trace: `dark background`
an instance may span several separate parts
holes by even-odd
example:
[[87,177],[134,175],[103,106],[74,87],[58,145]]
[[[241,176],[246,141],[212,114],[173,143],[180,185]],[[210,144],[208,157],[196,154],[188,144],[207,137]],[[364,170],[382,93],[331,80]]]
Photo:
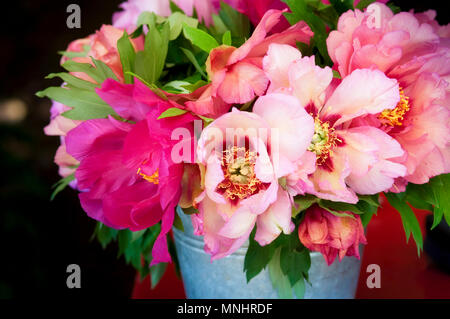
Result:
[[[8,6],[3,6],[0,30],[0,231],[0,298],[29,296],[38,297],[50,296],[55,297],[85,296],[90,297],[130,297],[135,275],[133,268],[126,265],[123,258],[117,258],[117,248],[112,244],[104,251],[96,241],[90,241],[96,223],[86,216],[80,207],[75,191],[68,188],[58,195],[54,201],[50,201],[51,187],[59,178],[53,157],[59,143],[59,138],[44,136],[42,129],[48,124],[50,100],[36,98],[35,93],[51,85],[59,85],[58,80],[52,81],[43,79],[47,74],[60,71],[58,51],[65,50],[70,41],[85,37],[100,28],[101,24],[110,24],[113,12],[118,11],[119,0],[87,0],[83,1],[67,0],[31,0],[27,1],[8,1]],[[415,8],[417,12],[435,8],[438,13],[438,21],[442,24],[449,23],[444,1],[393,1],[404,10]],[[72,2],[81,6],[81,29],[68,29],[66,25],[66,8]],[[66,267],[73,263],[81,265],[81,289],[68,289],[66,285]],[[11,116],[3,116],[2,109],[14,101],[21,104],[25,113]]]

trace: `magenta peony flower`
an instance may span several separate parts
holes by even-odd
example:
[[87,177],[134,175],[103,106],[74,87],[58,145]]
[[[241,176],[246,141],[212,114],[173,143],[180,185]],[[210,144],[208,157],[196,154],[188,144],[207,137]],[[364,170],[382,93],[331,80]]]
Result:
[[358,10],[346,12],[340,17],[337,30],[330,33],[327,43],[330,55],[342,77],[346,77],[354,70],[361,68],[376,68],[382,71],[390,78],[398,80],[401,100],[393,110],[387,109],[367,116],[354,122],[352,126],[370,125],[386,132],[400,143],[406,154],[395,160],[407,167],[406,177],[397,179],[392,191],[403,191],[407,181],[420,184],[428,182],[430,177],[450,172],[449,129],[449,85],[450,67],[448,62],[450,55],[450,47],[448,26],[440,27],[435,20],[433,12],[418,14],[403,12],[394,15],[388,7],[382,4],[374,3],[363,12]]
[[404,152],[395,140],[381,130],[370,126],[363,126],[349,129],[349,124],[353,119],[369,114],[376,114],[385,109],[394,108],[399,100],[398,84],[395,80],[389,79],[380,71],[367,69],[357,70],[340,82],[333,79],[332,71],[329,67],[321,68],[315,65],[314,57],[302,57],[298,50],[287,45],[272,44],[263,62],[264,68],[270,81],[268,92],[283,92],[295,96],[303,107],[315,118],[315,132],[308,150],[316,155],[316,170],[309,175],[310,183],[307,192],[325,199],[354,203],[358,201],[356,194],[375,194],[390,188],[393,184],[395,178],[405,175],[405,167],[392,161],[395,158],[402,156]]
[[300,223],[298,231],[299,238],[303,245],[312,251],[320,252],[324,257],[328,265],[331,265],[338,255],[340,262],[346,256],[354,256],[359,259],[360,258],[359,249],[359,243],[367,244],[362,224],[359,215],[349,212],[343,212],[352,216],[339,217],[332,214],[319,206],[315,205],[306,211],[304,220]]
[[253,113],[241,111],[235,109],[212,122],[202,133],[198,143],[198,159],[205,168],[204,179],[205,191],[197,198],[200,214],[192,216],[197,235],[204,235],[205,250],[212,255],[212,260],[227,256],[241,246],[247,239],[255,224],[257,225],[255,239],[261,245],[265,245],[273,241],[282,231],[287,234],[293,230],[291,219],[291,196],[285,185],[280,184],[279,180],[285,180],[286,176],[296,170],[298,161],[302,158],[310,142],[314,128],[313,120],[292,96],[280,94],[272,94],[258,98],[254,106]]
[[[287,9],[287,5],[283,2],[279,0],[260,0],[256,1],[250,0],[224,0],[224,2],[228,4],[235,9],[249,18],[253,25],[257,26],[260,22],[267,11],[272,9],[281,10]],[[290,26],[287,20],[283,17],[281,17],[280,20],[273,30],[275,32],[280,32],[286,29]]]
[[[188,113],[177,117],[156,120],[163,111],[173,106],[173,102],[163,101],[137,79],[135,85],[121,84],[108,78],[97,92],[101,98],[111,106],[126,122],[119,121],[112,117],[85,121],[68,133],[66,138],[67,152],[81,163],[75,174],[78,182],[78,187],[82,192],[79,196],[82,207],[90,217],[102,222],[107,226],[119,229],[127,228],[133,231],[143,230],[162,220],[161,232],[154,245],[152,264],[171,261],[167,248],[166,234],[170,231],[174,217],[174,210],[181,196],[181,181],[183,173],[183,162],[175,162],[172,157],[172,150],[177,141],[172,140],[172,133],[175,128],[183,128],[192,132],[191,127],[194,117]],[[189,156],[183,156],[184,161],[193,161]],[[184,143],[191,143],[189,139]]]
[[264,95],[269,81],[262,68],[262,58],[266,54],[269,44],[274,43],[282,43],[294,46],[297,41],[308,43],[312,33],[306,23],[300,22],[281,33],[276,34],[267,37],[267,34],[279,20],[283,12],[276,10],[269,10],[254,31],[253,35],[239,48],[223,45],[211,51],[207,61],[207,71],[212,81],[212,97],[219,97],[224,101],[231,104],[236,103],[242,104],[250,101],[256,96]]

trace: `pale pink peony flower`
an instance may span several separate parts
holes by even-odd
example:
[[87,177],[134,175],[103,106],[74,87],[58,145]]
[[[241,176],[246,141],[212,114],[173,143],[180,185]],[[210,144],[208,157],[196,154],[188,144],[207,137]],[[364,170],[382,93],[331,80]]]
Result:
[[255,240],[261,245],[265,245],[273,241],[282,231],[288,235],[295,227],[291,221],[291,207],[292,197],[279,181],[297,169],[297,163],[305,153],[311,139],[314,128],[313,120],[294,97],[282,94],[272,94],[258,98],[254,106],[253,113],[241,111],[234,108],[231,113],[224,114],[212,123],[203,131],[199,140],[197,153],[200,164],[205,167],[204,180],[205,191],[197,198],[200,213],[192,217],[198,235],[204,235],[205,250],[212,255],[212,260],[227,256],[241,246],[248,238],[255,224],[257,225]]
[[[114,13],[113,18],[113,26],[124,29],[131,33],[135,30],[138,18],[141,13],[146,11],[155,13],[160,16],[167,17],[171,15],[170,3],[169,0],[128,0],[119,6],[124,10]],[[220,3],[220,0],[172,0],[187,16],[193,16],[195,11],[200,22],[204,22],[208,26],[213,23],[212,15],[218,11]]]
[[[295,96],[303,107],[315,118],[315,133],[308,150],[316,155],[316,168],[314,172],[309,171],[303,172],[303,176],[308,175],[310,181],[300,180],[302,187],[308,186],[307,192],[328,200],[356,203],[358,199],[356,194],[375,194],[390,188],[393,184],[395,178],[405,175],[406,168],[402,165],[392,160],[403,155],[403,151],[398,143],[383,131],[368,125],[349,129],[349,124],[354,119],[369,114],[376,114],[387,108],[393,109],[399,100],[398,83],[394,80],[388,79],[381,71],[365,69],[357,70],[340,82],[333,79],[332,71],[329,67],[321,68],[315,65],[313,57],[302,57],[299,51],[287,45],[272,44],[263,62],[264,68],[270,81],[269,92],[283,92]],[[299,174],[308,167],[305,162],[295,174]],[[308,161],[315,160],[312,156]]]
[[221,98],[227,103],[237,103],[241,104],[249,102],[256,96],[260,96],[264,94],[267,88],[269,81],[262,69],[262,60],[268,48],[271,43],[281,43],[295,46],[297,41],[308,43],[312,33],[308,26],[304,22],[300,22],[284,31],[267,37],[268,32],[278,23],[284,11],[274,10],[269,10],[264,16],[252,35],[241,47],[237,48],[229,46],[223,45],[211,51],[207,61],[207,70],[212,82],[212,96]]
[[315,205],[306,211],[304,220],[300,223],[298,231],[299,238],[303,245],[312,251],[320,252],[324,257],[328,265],[332,265],[337,255],[340,262],[346,256],[354,256],[360,260],[359,248],[359,244],[368,244],[364,234],[364,229],[359,216],[351,212],[343,212],[352,216],[337,217],[319,206]]
[[450,137],[449,120],[450,66],[448,62],[450,58],[449,26],[440,27],[434,19],[436,12],[430,11],[419,14],[403,12],[394,15],[388,7],[382,4],[374,3],[363,12],[358,10],[346,12],[340,17],[337,30],[331,32],[327,41],[329,53],[342,77],[348,76],[353,70],[360,68],[376,68],[384,72],[389,78],[396,79],[400,86],[401,99],[394,110],[383,110],[377,114],[369,115],[352,123],[352,126],[371,125],[386,132],[400,143],[406,154],[395,160],[408,168],[404,179],[398,179],[392,190],[397,192],[405,190],[406,182],[425,183],[433,176],[450,172],[450,160],[449,149]]
[[[60,145],[57,150],[53,161],[59,166],[59,175],[64,178],[74,173],[79,162],[69,154],[66,152],[65,138],[68,132],[82,122],[80,121],[72,120],[60,115],[64,112],[70,110],[70,108],[54,100],[50,111],[51,113],[50,123],[44,128],[44,133],[49,136],[60,136]],[[75,188],[76,186],[76,180],[69,185]]]
[[168,16],[171,14],[170,5],[168,0],[129,0],[120,4],[121,11],[114,13],[112,18],[113,26],[118,28],[125,29],[130,33],[133,32],[136,27],[139,15],[143,12],[147,11],[149,12],[153,12],[158,15],[163,16]]

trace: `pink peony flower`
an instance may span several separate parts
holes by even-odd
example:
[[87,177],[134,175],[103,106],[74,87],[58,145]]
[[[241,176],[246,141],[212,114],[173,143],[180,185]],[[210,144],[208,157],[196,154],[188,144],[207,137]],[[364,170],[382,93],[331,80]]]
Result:
[[120,8],[124,11],[121,11],[114,13],[112,18],[113,26],[118,28],[125,29],[130,33],[131,33],[135,30],[139,15],[143,12],[147,11],[152,12],[158,15],[163,16],[168,16],[171,14],[170,5],[168,0],[129,0],[120,4]]
[[294,46],[299,41],[308,43],[312,33],[307,25],[303,21],[280,33],[267,37],[267,33],[278,23],[283,12],[276,10],[269,10],[264,16],[251,37],[239,48],[223,45],[211,51],[207,61],[207,70],[212,82],[212,97],[221,97],[223,101],[230,104],[237,103],[242,104],[250,101],[256,96],[260,96],[265,93],[269,81],[262,69],[262,58],[266,54],[269,44],[274,43],[282,43]]
[[[154,245],[152,264],[171,261],[167,248],[166,234],[170,231],[174,217],[174,210],[180,199],[181,193],[181,181],[183,173],[183,162],[175,162],[172,158],[172,150],[177,141],[172,140],[172,133],[175,128],[183,128],[190,131],[194,117],[188,113],[177,117],[157,120],[159,114],[174,105],[161,99],[137,79],[135,85],[121,84],[108,78],[97,92],[122,118],[136,123],[124,122],[111,118],[86,120],[68,133],[66,139],[67,151],[81,163],[75,174],[81,192],[79,196],[82,207],[90,217],[102,222],[108,226],[119,229],[127,228],[133,231],[142,230],[162,221],[161,231]],[[187,156],[183,156],[186,161],[193,160]]]
[[338,255],[340,262],[346,256],[354,256],[359,259],[360,258],[359,249],[359,243],[368,244],[364,234],[364,230],[359,215],[349,212],[343,212],[352,216],[338,217],[323,209],[316,205],[314,205],[306,211],[304,220],[300,223],[298,231],[299,238],[303,245],[312,251],[320,252],[324,257],[328,265],[331,265]]
[[354,70],[360,68],[376,68],[384,72],[389,78],[398,80],[401,99],[394,110],[385,109],[353,122],[352,126],[370,125],[386,132],[400,143],[406,154],[395,160],[407,167],[406,177],[397,179],[392,191],[403,191],[407,182],[426,183],[432,177],[450,171],[449,140],[449,95],[450,67],[448,61],[450,57],[450,43],[448,39],[448,26],[440,27],[434,19],[435,14],[431,11],[420,14],[402,12],[394,15],[388,7],[382,4],[374,3],[363,12],[358,10],[346,12],[340,17],[337,30],[330,33],[327,43],[330,55],[342,77],[346,77]]
[[[105,63],[112,70],[121,83],[124,79],[123,72],[119,54],[117,48],[117,42],[122,36],[124,32],[123,30],[109,25],[103,25],[100,30],[94,34],[89,36],[88,38],[76,40],[69,44],[67,51],[72,52],[83,52],[85,44],[90,47],[85,57],[76,57],[71,59],[74,61],[80,63],[89,63],[93,65],[91,58],[92,57]],[[132,40],[132,43],[136,51],[144,50],[144,40],[142,36]],[[72,74],[87,81],[96,82],[84,73],[74,72]],[[65,62],[67,58],[63,57],[61,63]]]
[[381,71],[365,69],[357,70],[340,82],[333,79],[332,71],[329,67],[321,68],[315,65],[313,57],[302,57],[299,51],[287,45],[272,44],[263,62],[264,68],[270,81],[269,92],[282,92],[294,95],[303,107],[315,118],[315,132],[308,150],[316,155],[316,169],[311,175],[311,170],[302,173],[306,168],[304,163],[299,171],[304,175],[309,174],[309,183],[302,180],[303,186],[309,186],[307,192],[329,200],[356,203],[358,199],[355,193],[362,194],[374,194],[390,188],[396,178],[404,175],[406,170],[403,165],[393,162],[395,158],[402,156],[404,152],[396,141],[384,132],[371,126],[348,128],[353,119],[369,114],[376,114],[385,109],[393,109],[399,100],[398,83],[394,80],[388,79]]
[[[60,136],[60,145],[57,150],[54,159],[59,168],[59,175],[64,178],[74,173],[79,163],[77,160],[67,153],[66,149],[65,140],[66,134],[72,129],[79,125],[80,121],[72,120],[61,115],[61,113],[69,110],[70,108],[58,102],[53,101],[51,109],[51,115],[50,122],[44,129],[45,134],[49,136]],[[76,181],[72,181],[70,184],[71,187],[76,188]]]
[[232,253],[246,241],[255,224],[257,225],[255,239],[261,245],[265,245],[273,241],[282,231],[287,234],[291,232],[294,226],[291,220],[291,194],[278,182],[297,169],[296,163],[302,158],[310,142],[314,128],[313,120],[292,96],[280,94],[273,94],[258,98],[254,106],[253,113],[240,111],[235,108],[231,112],[221,116],[213,122],[203,131],[199,140],[197,153],[200,164],[205,166],[204,179],[204,193],[197,199],[200,214],[192,216],[197,235],[204,235],[205,250],[212,255],[212,260],[224,257]]
[[[146,11],[153,12],[160,16],[167,17],[171,15],[170,3],[169,0],[129,0],[119,5],[124,10],[113,14],[113,26],[120,28],[125,29],[130,33],[135,30],[138,18],[141,13]],[[213,13],[217,13],[220,2],[219,0],[172,0],[187,16],[193,16],[195,11],[200,22],[204,23],[208,26],[212,24],[212,17]]]

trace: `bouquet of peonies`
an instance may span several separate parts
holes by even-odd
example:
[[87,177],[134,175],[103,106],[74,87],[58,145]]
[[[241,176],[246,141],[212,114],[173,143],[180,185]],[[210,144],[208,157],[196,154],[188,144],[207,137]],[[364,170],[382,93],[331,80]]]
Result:
[[308,277],[310,251],[321,252],[328,265],[347,256],[359,257],[359,244],[367,244],[364,229],[379,206],[379,196],[382,192],[401,215],[407,239],[412,234],[420,254],[423,236],[411,207],[434,211],[434,227],[444,218],[450,223],[449,187],[450,143],[449,118],[450,26],[440,26],[435,20],[436,12],[402,12],[395,6],[372,1],[270,0],[130,0],[121,5],[123,10],[113,15],[113,25],[104,25],[93,35],[71,42],[60,61],[66,72],[49,74],[48,78],[59,77],[64,83],[59,87],[50,87],[37,94],[53,100],[50,123],[45,129],[45,134],[60,136],[61,143],[54,158],[63,180],[57,183],[54,195],[68,185],[79,191],[80,204],[88,216],[98,221],[96,234],[103,245],[118,239],[120,253],[144,275],[151,273],[153,284],[157,283],[167,263],[176,260],[170,229],[174,227],[183,228],[176,210],[189,214],[196,234],[204,237],[204,250],[215,260],[230,255],[249,240],[244,270],[249,281],[269,264],[281,268],[273,280],[277,290],[303,287]]

